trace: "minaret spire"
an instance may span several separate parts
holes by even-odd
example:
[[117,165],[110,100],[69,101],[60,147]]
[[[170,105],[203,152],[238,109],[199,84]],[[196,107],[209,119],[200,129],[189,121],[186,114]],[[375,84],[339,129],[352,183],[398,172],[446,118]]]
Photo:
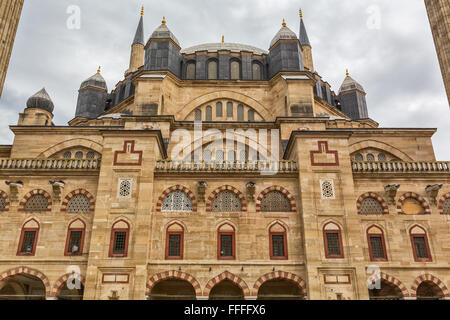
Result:
[[314,71],[314,67],[312,53],[312,47],[309,40],[306,29],[303,19],[303,14],[302,9],[299,10],[300,24],[299,37],[299,41],[302,47],[302,52],[305,68],[312,72]]
[[145,43],[144,42],[144,23],[143,19],[144,13],[144,6],[142,6],[140,14],[140,18],[134,39],[131,47],[130,68],[125,72],[125,76],[126,75],[139,69],[144,63],[144,56],[145,52],[144,47]]
[[133,43],[133,45],[136,44],[140,44],[144,45],[144,28],[143,23],[144,7],[142,7],[141,12],[141,17],[138,25]]
[[303,19],[303,14],[302,9],[299,10],[300,18],[300,24],[299,39],[302,46],[303,46],[307,45],[311,47],[311,46],[307,33],[305,25]]

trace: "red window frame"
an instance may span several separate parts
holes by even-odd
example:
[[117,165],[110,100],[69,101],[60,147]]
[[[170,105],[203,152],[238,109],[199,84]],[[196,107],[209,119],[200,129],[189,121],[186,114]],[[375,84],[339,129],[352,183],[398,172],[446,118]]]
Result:
[[[231,231],[223,232],[219,231],[218,234],[218,243],[217,254],[218,260],[235,260],[236,256],[235,247],[235,232],[233,231],[229,232]],[[231,235],[232,237],[232,256],[225,256],[227,257],[221,256],[222,240],[222,236],[224,235]]]
[[[325,250],[325,257],[328,259],[337,259],[344,258],[343,244],[342,239],[342,235],[340,226],[338,230],[325,230],[326,224],[323,229],[324,244]],[[327,234],[333,234],[335,233],[339,234],[338,235],[338,240],[339,244],[340,254],[338,255],[329,254],[328,247],[328,241]]]
[[[413,253],[414,258],[416,262],[432,262],[432,257],[428,239],[427,233],[424,229],[424,234],[416,234],[410,233],[411,245],[412,245]],[[428,258],[419,258],[417,255],[416,249],[415,245],[414,240],[415,237],[419,237],[424,238],[426,248],[427,252]],[[415,227],[411,228],[412,229]],[[423,231],[423,228],[421,228],[422,229]]]
[[[85,233],[85,228],[72,228],[69,226],[67,234],[65,249],[65,256],[81,256],[83,252],[84,243]],[[70,243],[71,233],[73,232],[79,232],[83,233],[81,235],[79,251],[78,253],[72,253],[69,247]]]
[[[20,237],[19,244],[17,252],[17,256],[34,256],[36,251],[36,247],[37,245],[40,228],[39,227],[37,228],[22,228]],[[25,232],[29,232],[30,231],[35,232],[34,243],[33,242],[32,252],[30,253],[23,252],[21,251],[23,244]]]
[[[129,225],[126,221],[122,220],[116,222],[113,226],[111,232],[110,245],[109,253],[109,257],[127,257],[128,251],[129,236],[130,228],[129,230]],[[124,252],[120,254],[114,254],[113,251],[114,247],[115,233],[119,233],[117,232],[125,232],[126,234],[125,245]],[[128,226],[128,228],[115,228],[114,225],[118,224],[120,222],[125,222]]]
[[[287,239],[287,237],[286,232],[269,232],[269,238],[270,244],[269,242],[270,250],[270,259],[273,260],[287,260],[288,258]],[[273,236],[279,236],[279,235],[283,236],[283,247],[284,255],[282,256],[274,256],[273,245]]]
[[[168,260],[182,260],[184,255],[184,231],[176,231],[170,232],[172,231],[167,231],[166,234],[166,242],[165,259]],[[171,256],[169,255],[170,251],[169,249],[170,243],[170,236],[173,235],[180,235],[180,256]]]
[[[369,251],[370,261],[388,261],[387,252],[385,242],[384,234],[383,230],[382,230],[378,228],[381,232],[381,234],[371,233],[369,233],[369,229],[373,228],[371,226],[367,231],[367,238]],[[373,256],[373,252],[371,243],[371,239],[372,237],[381,238],[382,249],[384,257],[382,258],[376,258]]]

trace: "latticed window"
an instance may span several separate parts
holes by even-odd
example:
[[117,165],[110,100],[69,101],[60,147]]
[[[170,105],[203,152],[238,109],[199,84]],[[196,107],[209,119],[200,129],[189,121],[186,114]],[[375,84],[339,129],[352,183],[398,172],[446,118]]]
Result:
[[162,211],[165,212],[191,212],[193,207],[192,206],[192,202],[189,196],[184,192],[180,190],[175,190],[167,195],[164,199],[162,205]]
[[118,231],[114,232],[114,238],[113,249],[112,253],[115,255],[120,255],[125,254],[126,250],[127,234],[127,232],[125,231]]
[[24,210],[24,211],[31,212],[40,212],[47,211],[48,205],[48,201],[46,197],[42,195],[38,194],[34,195],[30,198],[28,200],[25,205]]
[[380,202],[374,198],[368,197],[370,198],[366,198],[361,202],[360,211],[361,214],[383,214],[383,208]]
[[132,179],[119,179],[119,183],[118,196],[120,198],[129,198],[131,197],[132,189]]
[[89,159],[94,159],[95,157],[95,153],[92,151],[91,151],[87,153],[86,158]]
[[77,194],[70,199],[67,206],[67,212],[72,213],[89,212],[90,210],[90,199],[86,196],[81,194]]
[[321,187],[322,195],[322,199],[333,199],[335,198],[334,183],[332,179],[327,179],[325,180],[321,180]]
[[83,152],[79,151],[80,152],[76,152],[75,157],[77,159],[82,159],[83,157]]
[[443,214],[449,214],[450,216],[450,198],[449,198],[445,200],[443,206]]
[[386,156],[385,154],[381,153],[378,155],[378,161],[383,162],[387,161]]
[[83,233],[83,231],[70,231],[70,236],[69,240],[68,253],[73,254],[75,255],[80,253],[81,244]]
[[372,259],[386,259],[383,246],[383,242],[382,235],[369,235],[369,240],[371,248]]
[[273,256],[276,257],[283,257],[285,256],[284,239],[284,235],[272,235],[272,242]]
[[32,254],[35,242],[36,236],[37,231],[24,231],[23,235],[23,239],[21,248],[20,252],[26,254]]
[[371,162],[375,161],[375,158],[373,154],[367,154],[366,158],[368,162],[369,161]]
[[68,151],[64,153],[63,156],[64,159],[68,159],[72,158],[72,153],[69,151]]
[[264,196],[261,202],[261,211],[264,212],[290,212],[291,210],[291,206],[289,201],[286,197],[285,195],[278,191],[271,191]]
[[214,199],[212,203],[211,210],[214,212],[238,212],[242,211],[242,208],[240,199],[238,195],[233,192],[229,190],[225,190],[221,192],[214,198]]
[[419,259],[429,259],[429,255],[425,236],[414,236],[413,239],[413,241],[415,249],[416,257]]
[[337,232],[327,232],[326,235],[327,245],[328,255],[331,256],[340,256],[341,254],[340,241],[339,233]]
[[220,247],[220,256],[223,257],[232,257],[233,255],[233,235],[231,234],[224,234],[220,235],[221,242]]
[[3,212],[4,211],[6,207],[6,203],[5,199],[1,196],[0,197],[0,212]]
[[363,160],[363,156],[360,154],[356,154],[355,157],[355,161],[360,162],[364,161]]
[[169,239],[168,256],[171,257],[180,257],[181,255],[181,234],[169,234]]

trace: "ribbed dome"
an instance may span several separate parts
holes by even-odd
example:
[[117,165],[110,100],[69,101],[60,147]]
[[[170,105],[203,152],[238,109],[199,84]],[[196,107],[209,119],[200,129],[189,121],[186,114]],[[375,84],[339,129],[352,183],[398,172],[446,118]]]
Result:
[[165,23],[163,23],[154,31],[150,38],[151,39],[171,39],[180,47],[181,47],[179,41],[169,29]]
[[227,50],[238,53],[244,51],[253,53],[259,55],[267,54],[266,51],[253,46],[235,43],[206,43],[208,44],[203,44],[184,49],[180,53],[187,54],[193,54],[198,51],[217,52],[220,50]]
[[54,109],[54,105],[50,97],[46,91],[44,87],[43,89],[38,92],[29,98],[27,102],[27,108],[37,108],[45,110],[51,113],[52,113]]
[[298,40],[297,35],[290,29],[286,26],[283,26],[278,32],[275,36],[271,42],[270,47],[271,48],[277,41],[282,40]]
[[97,72],[97,73],[86,80],[81,84],[80,89],[81,90],[87,87],[93,87],[101,89],[108,91],[106,82],[99,72]]
[[339,93],[352,90],[359,90],[363,92],[365,92],[364,89],[361,84],[358,83],[358,82],[348,75],[347,75],[345,79],[340,88]]

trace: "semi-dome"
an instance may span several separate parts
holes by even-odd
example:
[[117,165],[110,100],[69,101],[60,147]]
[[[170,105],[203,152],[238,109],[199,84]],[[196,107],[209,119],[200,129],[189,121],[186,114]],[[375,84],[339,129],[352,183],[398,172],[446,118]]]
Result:
[[98,72],[83,82],[82,83],[80,87],[80,91],[81,90],[88,87],[92,87],[97,88],[108,91],[107,86],[105,79],[101,76],[100,72],[100,68],[98,71]]
[[253,53],[259,55],[266,55],[269,53],[262,49],[252,46],[243,44],[233,43],[205,43],[207,44],[202,44],[187,48],[182,50],[181,53],[186,54],[193,54],[196,52],[202,51],[213,52],[217,52],[221,50],[227,50],[238,53],[244,51]]
[[46,91],[45,88],[43,88],[28,99],[27,104],[27,108],[37,108],[45,110],[51,113],[52,113],[54,109],[54,105],[50,97]]
[[365,92],[364,89],[361,84],[360,84],[349,75],[348,70],[347,73],[346,77],[341,86],[339,90],[339,93],[352,90],[358,90],[364,92]]
[[297,34],[287,27],[285,21],[283,21],[283,23],[282,27],[275,36],[271,42],[270,47],[270,48],[280,40],[298,40]]
[[166,21],[164,17],[162,23],[154,32],[153,32],[150,38],[151,39],[169,39],[173,40],[180,48],[180,44],[178,40],[174,35],[169,29],[166,24]]

